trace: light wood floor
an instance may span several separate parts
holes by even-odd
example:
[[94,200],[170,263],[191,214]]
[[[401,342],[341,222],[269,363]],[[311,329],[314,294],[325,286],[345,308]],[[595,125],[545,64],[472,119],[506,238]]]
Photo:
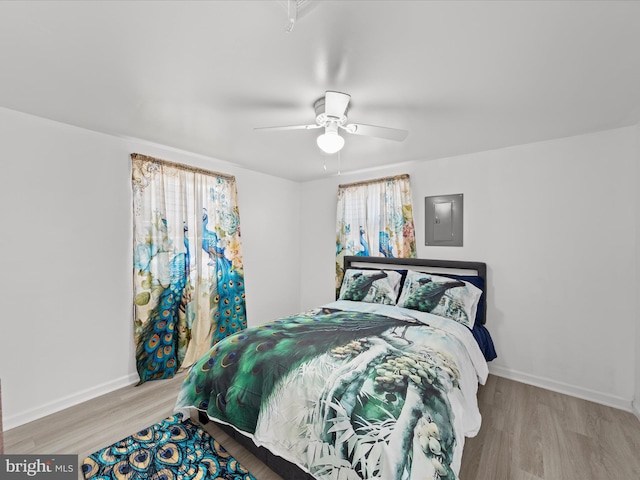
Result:
[[[483,422],[479,436],[466,440],[460,475],[461,480],[640,480],[640,421],[630,413],[490,375],[487,385],[480,387],[478,395]],[[183,374],[171,380],[150,382],[138,387],[130,386],[41,419],[5,432],[5,453],[40,454],[78,454],[80,461],[90,454],[172,414],[172,410]],[[214,425],[210,424],[206,427],[221,444],[260,480],[277,480],[281,478],[231,439]]]

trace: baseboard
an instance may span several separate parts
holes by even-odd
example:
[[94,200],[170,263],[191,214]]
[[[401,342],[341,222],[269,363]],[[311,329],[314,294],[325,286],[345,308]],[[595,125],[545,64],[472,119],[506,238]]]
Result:
[[[534,386],[590,401],[622,410],[632,413],[632,403],[631,399],[627,399],[564,383],[524,373],[498,366],[493,365],[489,367],[491,374]],[[636,405],[636,413],[638,405]]]
[[[490,373],[494,375],[564,394],[623,410],[631,412],[640,420],[640,399],[632,401],[619,397],[563,383],[497,366],[491,364]],[[7,417],[3,419],[3,426],[6,431],[97,397],[138,382],[138,375],[134,373],[120,378],[76,393],[35,408]]]
[[636,398],[632,403],[632,411],[638,419],[639,421],[640,419],[640,398]]
[[101,384],[61,398],[48,403],[4,418],[3,421],[4,430],[6,431],[65,409],[121,388],[137,383],[139,379],[137,373],[133,373],[112,381]]

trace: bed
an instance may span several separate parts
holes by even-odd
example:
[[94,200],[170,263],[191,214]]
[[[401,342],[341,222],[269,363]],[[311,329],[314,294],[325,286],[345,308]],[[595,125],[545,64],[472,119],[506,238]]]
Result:
[[345,276],[336,301],[302,313],[247,329],[220,341],[189,370],[178,396],[175,411],[204,423],[213,420],[285,479],[458,479],[465,438],[476,435],[482,423],[476,397],[478,385],[485,383],[488,373],[487,361],[496,356],[486,327],[486,264],[473,262],[373,257],[345,257]]

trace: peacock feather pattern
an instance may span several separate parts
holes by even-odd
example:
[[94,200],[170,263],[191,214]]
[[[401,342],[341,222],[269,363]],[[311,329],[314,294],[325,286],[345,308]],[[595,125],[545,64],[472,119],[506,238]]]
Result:
[[[357,314],[353,312],[338,311],[312,315],[300,315],[268,323],[233,335],[218,344],[195,365],[185,383],[191,385],[189,392],[190,401],[213,416],[229,421],[248,431],[253,431],[262,396],[268,396],[278,380],[305,361],[320,354],[328,352],[335,347],[356,339],[378,334],[408,322],[372,314]],[[201,395],[210,389],[216,392],[214,399]],[[198,372],[208,372],[205,377]],[[206,384],[199,383],[204,377]]]
[[357,272],[350,276],[345,278],[345,284],[341,292],[341,300],[362,301],[368,294],[375,281],[388,277],[386,273],[380,270],[380,272],[368,275],[361,272]]
[[203,429],[178,414],[167,418],[85,458],[81,466],[81,470],[85,480],[129,479],[200,480],[256,480],[253,476],[212,437]]
[[418,310],[424,312],[432,312],[439,304],[443,296],[448,289],[465,286],[465,282],[457,281],[436,282],[426,278],[421,278],[413,285],[413,289],[409,292],[409,296],[403,304],[403,307]]
[[184,224],[183,231],[185,252],[174,254],[170,262],[169,284],[165,286],[159,284],[157,289],[159,293],[157,305],[151,309],[147,320],[143,325],[137,337],[136,360],[136,366],[140,379],[139,384],[149,380],[173,377],[179,368],[182,360],[178,352],[180,332],[187,336],[184,317],[180,319],[180,307],[183,303],[183,296],[187,295],[190,289],[188,285],[189,275],[189,244],[187,235],[188,227]]
[[338,297],[344,273],[344,256],[380,256],[400,258],[414,258],[417,254],[415,238],[410,181],[408,174],[390,178],[386,178],[354,184],[339,186],[336,216],[336,298]]
[[212,338],[211,346],[231,334],[247,327],[246,316],[244,279],[242,274],[225,254],[226,249],[220,243],[217,233],[208,228],[209,217],[205,209],[203,216],[202,249],[206,252],[209,258],[208,266],[215,267],[216,281],[211,284],[210,299],[210,309],[212,313],[212,324],[215,328]]
[[[264,324],[233,335],[220,342],[191,369],[180,392],[176,409],[192,406],[265,442],[267,438],[286,449],[296,450],[296,458],[306,458],[306,466],[317,479],[342,478],[348,479],[401,478],[456,479],[452,466],[457,440],[453,427],[454,414],[449,401],[450,392],[459,388],[460,371],[452,357],[439,349],[425,346],[423,337],[445,338],[443,334],[421,323],[393,318],[377,314],[325,309]],[[400,326],[408,328],[409,345],[393,332]],[[393,445],[392,455],[384,457],[381,453],[387,445]]]
[[[240,237],[240,223],[235,178],[187,167],[137,154],[132,154],[132,183],[134,202],[134,327],[137,366],[141,373],[141,381],[170,377],[180,368],[187,368],[207,352],[211,345],[227,334],[246,327],[243,270]],[[183,225],[189,225],[190,229],[182,230]],[[203,219],[202,211],[209,214]]]

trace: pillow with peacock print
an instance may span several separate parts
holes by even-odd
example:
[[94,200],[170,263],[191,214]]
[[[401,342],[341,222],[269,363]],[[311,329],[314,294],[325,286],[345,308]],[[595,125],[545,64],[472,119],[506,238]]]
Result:
[[463,324],[471,329],[475,322],[478,305],[482,292],[479,288],[463,280],[444,277],[409,270],[405,279],[397,306],[426,312],[453,320]]
[[401,274],[392,270],[383,270],[346,269],[339,296],[339,300],[344,300],[357,301],[390,305],[395,305],[397,300],[402,278]]

